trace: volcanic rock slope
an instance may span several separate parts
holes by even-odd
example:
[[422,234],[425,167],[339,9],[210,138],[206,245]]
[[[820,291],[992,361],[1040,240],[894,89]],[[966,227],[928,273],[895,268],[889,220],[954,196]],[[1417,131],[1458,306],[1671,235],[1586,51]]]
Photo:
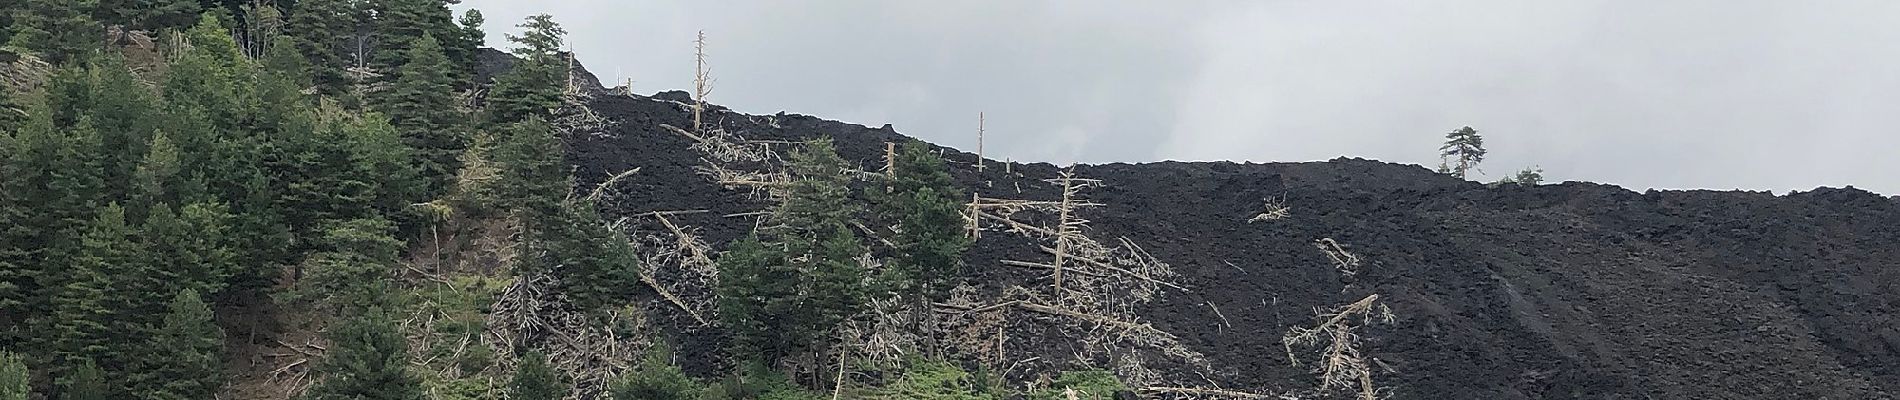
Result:
[[[1092,236],[1129,238],[1174,267],[1179,285],[1136,312],[1208,359],[1215,371],[1198,386],[1273,392],[1316,386],[1310,363],[1291,364],[1280,339],[1291,325],[1313,325],[1315,309],[1339,306],[1376,292],[1398,318],[1359,331],[1378,378],[1395,399],[1894,399],[1900,384],[1900,201],[1855,189],[1823,189],[1780,196],[1755,192],[1673,191],[1634,192],[1613,186],[1587,183],[1492,187],[1433,173],[1423,167],[1339,158],[1328,162],[1251,164],[1219,162],[1078,165],[1074,173],[1103,183],[1082,196],[1104,206],[1082,210]],[[691,126],[690,100],[681,91],[641,97],[600,89],[590,78],[592,110],[609,123],[600,131],[566,137],[580,188],[591,188],[616,173],[641,168],[608,190],[605,207],[611,216],[634,217],[651,211],[708,210],[672,217],[717,247],[750,231],[753,220],[729,215],[760,211],[765,204],[695,172],[705,164],[692,139],[662,126]],[[786,141],[830,136],[846,159],[877,170],[887,142],[909,140],[888,127],[872,128],[799,115],[745,115],[714,107],[708,122],[753,140]],[[960,184],[988,198],[1055,200],[1057,165],[991,162],[981,175],[972,166],[975,155],[940,147]],[[977,243],[967,258],[972,281],[1010,280],[998,260],[1035,258],[1034,250],[992,233]],[[1331,237],[1364,261],[1356,276],[1343,279],[1314,241]],[[719,333],[701,329],[682,331],[683,352],[717,353]],[[1284,219],[1248,223],[1270,201],[1283,202],[1292,212]],[[687,368],[710,375],[718,357],[687,355]]]

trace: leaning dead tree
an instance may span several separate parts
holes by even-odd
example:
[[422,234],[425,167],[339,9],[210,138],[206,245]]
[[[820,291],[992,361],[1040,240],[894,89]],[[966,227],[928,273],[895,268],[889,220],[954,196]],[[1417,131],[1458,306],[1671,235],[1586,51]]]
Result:
[[[693,227],[675,223],[669,216],[703,213],[707,210],[685,210],[681,211],[660,211],[637,214],[617,223],[617,230],[625,232],[631,241],[630,245],[641,260],[637,273],[642,282],[701,326],[711,326],[717,303],[713,295],[717,277],[717,268],[712,256],[712,247],[700,237]],[[642,224],[628,223],[637,220],[649,220],[661,225],[662,230],[641,229]]]
[[1372,294],[1356,302],[1330,310],[1315,310],[1317,324],[1312,327],[1291,327],[1282,338],[1290,362],[1299,366],[1298,348],[1318,348],[1313,370],[1320,375],[1319,389],[1323,392],[1339,390],[1354,394],[1360,400],[1374,400],[1380,397],[1381,389],[1373,383],[1371,364],[1363,353],[1358,329],[1376,323],[1392,323],[1395,318],[1388,307],[1380,303],[1378,294]]
[[1347,251],[1346,248],[1330,237],[1315,240],[1314,245],[1328,256],[1336,270],[1344,277],[1354,277],[1357,273],[1360,260],[1357,256]]
[[1285,203],[1284,199],[1270,199],[1265,204],[1262,211],[1247,220],[1248,223],[1253,223],[1267,221],[1275,221],[1287,218],[1291,215],[1291,210]]

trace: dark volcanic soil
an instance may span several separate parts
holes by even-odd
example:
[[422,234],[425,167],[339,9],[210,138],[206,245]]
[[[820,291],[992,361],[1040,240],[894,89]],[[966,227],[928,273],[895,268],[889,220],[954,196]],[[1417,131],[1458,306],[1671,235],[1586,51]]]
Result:
[[[1222,387],[1270,391],[1314,386],[1314,375],[1288,363],[1279,340],[1289,325],[1312,325],[1312,308],[1337,306],[1377,292],[1391,305],[1399,320],[1364,331],[1369,353],[1381,367],[1377,377],[1403,399],[1887,399],[1900,390],[1900,201],[1854,189],[1824,189],[1782,196],[1754,192],[1654,191],[1643,193],[1592,183],[1492,187],[1442,176],[1417,166],[1341,158],[1329,162],[1257,164],[1168,162],[1079,166],[1078,175],[1105,181],[1087,197],[1108,206],[1084,213],[1101,237],[1127,236],[1175,267],[1190,292],[1171,291],[1139,313],[1214,360]],[[660,210],[711,210],[677,217],[718,245],[751,229],[750,219],[723,217],[764,207],[693,172],[701,163],[689,140],[659,125],[690,126],[682,92],[632,97],[599,91],[590,105],[614,125],[602,134],[567,138],[582,188],[636,166],[642,170],[610,191],[609,214],[624,215]],[[721,110],[713,114],[720,126],[752,139],[783,140],[829,135],[847,159],[869,166],[880,165],[884,143],[904,138],[889,128],[870,128],[797,115],[743,116]],[[971,166],[972,155],[945,148],[960,182],[992,197],[1051,199],[1054,165],[1017,164],[1008,175],[997,161],[980,177]],[[1356,279],[1344,282],[1311,242],[1332,237],[1367,261]],[[967,259],[972,267],[989,268],[1008,253],[1023,251],[985,235]],[[1293,211],[1289,219],[1248,224],[1267,199],[1283,198]],[[714,348],[718,334],[698,329],[680,338],[686,350]],[[708,371],[715,357],[685,355],[689,369]]]

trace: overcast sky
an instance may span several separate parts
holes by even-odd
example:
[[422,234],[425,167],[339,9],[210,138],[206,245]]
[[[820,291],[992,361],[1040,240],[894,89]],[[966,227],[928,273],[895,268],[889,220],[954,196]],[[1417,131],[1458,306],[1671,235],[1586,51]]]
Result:
[[1436,166],[1443,133],[1468,124],[1480,130],[1490,151],[1483,181],[1537,164],[1552,181],[1581,180],[1644,188],[1795,190],[1851,185],[1887,194],[1900,194],[1900,1],[1576,1],[1467,0],[1433,1],[1196,1],[1006,0],[944,1],[464,0],[487,14],[490,46],[506,45],[502,34],[528,14],[551,13],[565,26],[581,61],[611,86],[630,78],[637,93],[690,88],[693,35],[705,29],[716,85],[709,101],[749,113],[791,112],[873,126],[889,123],[902,133],[967,150],[974,148],[978,112],[987,114],[986,156],[1026,161],[1103,163],[1169,160],[1306,161],[1348,156]]

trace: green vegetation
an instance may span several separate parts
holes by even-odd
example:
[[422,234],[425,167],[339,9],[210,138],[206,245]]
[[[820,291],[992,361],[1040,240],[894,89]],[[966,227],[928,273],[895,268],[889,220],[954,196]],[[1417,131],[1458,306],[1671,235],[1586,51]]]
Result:
[[1115,399],[1118,393],[1128,392],[1129,388],[1118,380],[1112,372],[1099,370],[1083,370],[1079,371],[1064,371],[1045,389],[1034,394],[1030,398],[1036,400],[1066,400],[1071,398],[1066,394],[1072,390],[1075,394],[1074,398],[1083,399]]
[[29,371],[22,358],[10,352],[0,351],[0,400],[27,400],[30,391],[29,382],[30,377]]
[[1465,179],[1470,171],[1477,169],[1477,165],[1482,162],[1486,154],[1483,144],[1483,139],[1473,127],[1466,126],[1448,133],[1445,144],[1440,148],[1441,156],[1444,160],[1439,167],[1439,172],[1446,173],[1461,179]]
[[537,352],[531,352],[523,358],[510,384],[510,400],[557,400],[565,397],[568,391],[558,372],[549,365],[545,356]]
[[720,277],[718,291],[722,319],[735,337],[736,353],[767,362],[801,351],[808,351],[825,333],[859,311],[865,298],[864,271],[856,259],[866,252],[847,223],[856,206],[847,200],[848,178],[839,173],[846,165],[827,140],[808,141],[790,155],[789,164],[792,181],[783,200],[772,209],[773,224],[736,243],[718,260]]
[[[225,338],[259,322],[221,320],[262,310],[291,328],[323,333],[322,352],[304,352],[311,382],[304,399],[559,399],[589,380],[565,376],[545,354],[547,336],[492,341],[491,306],[523,276],[551,278],[554,308],[623,334],[634,324],[599,317],[631,308],[661,285],[642,280],[641,257],[592,200],[570,196],[573,179],[556,117],[567,105],[569,55],[561,50],[565,30],[546,14],[530,17],[509,38],[520,61],[484,89],[472,82],[483,17],[472,10],[456,18],[443,0],[298,0],[289,10],[251,1],[0,0],[0,43],[58,67],[27,94],[0,85],[0,193],[0,350],[0,384],[0,400],[25,400],[29,391],[60,399],[203,399],[226,395],[232,355]],[[822,399],[834,394],[814,382],[837,375],[763,367],[824,360],[846,322],[865,322],[869,299],[903,298],[922,308],[958,283],[966,248],[961,211],[964,196],[943,161],[921,142],[904,143],[885,181],[855,183],[831,142],[812,139],[789,153],[786,182],[763,225],[719,255],[712,297],[737,368],[691,377],[660,347],[606,388],[614,399]],[[1001,385],[949,362],[917,359],[866,382],[846,382],[844,394],[870,398],[968,400],[1005,398]],[[507,248],[499,263],[448,263],[441,250],[482,246],[461,235],[484,229]]]
[[964,251],[970,244],[963,227],[964,192],[957,188],[942,159],[930,153],[928,146],[917,140],[902,144],[894,160],[887,193],[873,192],[878,218],[894,222],[895,230],[892,241],[896,246],[889,281],[899,283],[899,292],[938,295],[954,283],[952,278],[959,276]]
[[304,397],[308,400],[418,400],[424,398],[420,380],[407,370],[408,358],[407,345],[395,324],[381,309],[369,309],[333,328],[328,335],[333,346],[316,371],[320,383],[310,388]]
[[881,387],[868,390],[861,398],[873,399],[966,400],[993,400],[1002,398],[996,393],[990,393],[982,379],[947,362],[922,360],[910,360],[897,379]]
[[636,369],[625,374],[612,385],[610,392],[612,400],[691,400],[700,398],[702,392],[707,390],[670,362],[671,350],[662,345],[658,345],[648,350],[643,360]]
[[[163,323],[146,348],[149,354],[140,358],[141,370],[133,377],[135,392],[147,394],[148,398],[177,400],[214,398],[223,384],[221,377],[223,333],[214,322],[212,311],[194,289],[184,289],[171,301]],[[203,377],[198,379],[175,379],[175,377]]]
[[1541,168],[1531,167],[1519,171],[1513,175],[1503,178],[1497,183],[1502,184],[1518,184],[1526,186],[1535,186],[1541,184],[1544,180],[1543,171]]

